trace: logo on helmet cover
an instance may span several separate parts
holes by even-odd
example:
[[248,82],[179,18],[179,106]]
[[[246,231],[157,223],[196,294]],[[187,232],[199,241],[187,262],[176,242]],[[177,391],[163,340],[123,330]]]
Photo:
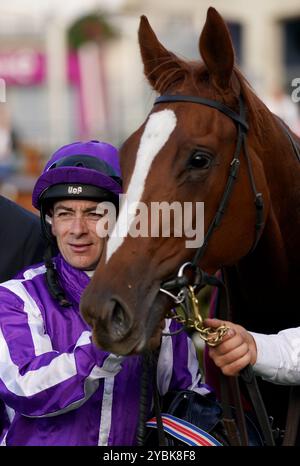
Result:
[[71,194],[78,195],[82,193],[82,188],[81,186],[77,187],[69,186],[68,189],[68,194]]

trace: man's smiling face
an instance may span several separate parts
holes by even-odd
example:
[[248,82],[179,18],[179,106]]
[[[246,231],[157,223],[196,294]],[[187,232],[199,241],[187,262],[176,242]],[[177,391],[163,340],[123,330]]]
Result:
[[105,239],[99,237],[96,232],[97,221],[102,217],[96,211],[98,202],[87,200],[61,200],[53,204],[51,220],[52,229],[52,233],[56,238],[59,251],[67,262],[74,267],[83,270],[94,270],[101,256]]

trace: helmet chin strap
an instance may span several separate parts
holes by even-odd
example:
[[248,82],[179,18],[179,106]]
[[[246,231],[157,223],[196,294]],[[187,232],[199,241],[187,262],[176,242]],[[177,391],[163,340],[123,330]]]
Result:
[[52,243],[48,242],[48,246],[46,248],[44,256],[44,261],[46,268],[46,281],[49,292],[54,299],[64,308],[72,306],[65,296],[65,292],[61,287],[59,283],[57,273],[53,259],[53,251],[54,245],[52,241]]
[[57,274],[53,260],[54,251],[57,247],[56,241],[54,236],[52,235],[50,227],[47,218],[50,219],[46,212],[45,208],[44,203],[41,203],[40,208],[40,213],[42,233],[46,240],[48,244],[45,251],[44,257],[44,261],[46,268],[46,281],[49,292],[54,299],[59,302],[62,307],[70,307],[71,303],[66,299],[64,291],[60,286],[58,280]]
[[[40,206],[40,215],[42,232],[44,236],[48,241],[49,243],[55,245],[56,247],[56,242],[51,232],[51,230],[49,226],[52,222],[50,217],[49,216],[46,212],[44,203],[42,202]],[[48,218],[51,221],[47,221]]]

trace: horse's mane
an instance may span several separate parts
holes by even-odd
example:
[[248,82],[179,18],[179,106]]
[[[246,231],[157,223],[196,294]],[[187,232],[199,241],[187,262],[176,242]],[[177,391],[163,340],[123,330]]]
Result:
[[241,93],[245,101],[248,114],[248,121],[251,121],[250,131],[253,126],[254,133],[257,137],[259,141],[264,140],[265,143],[269,133],[268,128],[274,127],[274,117],[272,113],[257,95],[248,81],[236,66],[234,70],[239,82],[241,89]]

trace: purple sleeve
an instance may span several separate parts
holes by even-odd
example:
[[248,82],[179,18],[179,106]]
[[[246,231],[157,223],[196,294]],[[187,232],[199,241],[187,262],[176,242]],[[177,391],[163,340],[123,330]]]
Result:
[[[160,392],[163,396],[168,390],[190,389],[193,390],[201,387],[200,380],[199,364],[193,343],[184,330],[182,332],[176,335],[163,337],[158,363],[158,384]],[[173,332],[179,329],[182,325],[168,319],[165,331]]]
[[5,403],[16,411],[27,416],[53,416],[80,407],[95,391],[99,387],[100,379],[117,374],[121,368],[123,358],[100,350],[91,343],[91,334],[88,330],[83,332],[75,344],[64,352],[55,351],[52,347],[50,339],[44,330],[44,323],[42,317],[27,309],[22,300],[11,292],[0,287],[0,397]]

